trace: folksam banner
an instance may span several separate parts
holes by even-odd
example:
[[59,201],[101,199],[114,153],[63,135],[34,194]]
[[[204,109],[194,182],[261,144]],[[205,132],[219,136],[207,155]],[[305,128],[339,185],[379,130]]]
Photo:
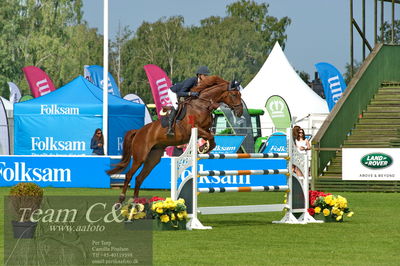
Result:
[[286,129],[291,127],[291,116],[290,111],[286,102],[281,96],[277,95],[272,95],[274,96],[269,97],[265,105],[266,108],[278,132],[279,131],[286,131]]
[[55,90],[55,89],[54,85],[52,81],[44,71],[34,66],[29,66],[22,68],[23,71],[30,88],[32,93],[32,96],[35,98],[45,95]]
[[215,136],[216,147],[210,152],[213,154],[218,154],[233,153],[237,153],[238,150],[242,144],[245,138],[245,136],[241,136],[235,135],[237,136]]
[[158,117],[160,120],[160,112],[163,106],[172,106],[173,104],[171,99],[169,95],[169,89],[172,85],[171,81],[166,74],[161,68],[156,65],[149,64],[144,66],[145,71],[150,84],[154,102],[155,103]]
[[[102,89],[103,89],[103,82],[104,84],[103,77],[103,67],[101,66],[95,65],[91,65],[89,66],[85,66],[84,73],[85,71],[85,78],[86,78],[98,87]],[[121,97],[120,91],[114,79],[110,73],[108,73],[108,93],[118,97]]]
[[315,66],[319,74],[324,90],[325,97],[328,105],[329,111],[331,111],[338,100],[340,99],[346,88],[346,84],[343,77],[337,69],[332,65],[328,63],[323,62],[315,64]]
[[263,153],[286,153],[287,151],[287,141],[286,134],[281,132],[275,132],[270,136],[261,149],[262,154]]
[[20,182],[33,182],[42,187],[68,187],[101,188],[110,188],[110,177],[104,172],[110,168],[110,158],[105,156],[0,156],[0,187],[12,186]]

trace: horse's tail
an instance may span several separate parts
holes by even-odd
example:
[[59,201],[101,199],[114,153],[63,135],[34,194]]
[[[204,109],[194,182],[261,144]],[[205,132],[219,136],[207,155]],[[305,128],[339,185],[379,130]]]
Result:
[[132,141],[135,136],[137,132],[137,130],[130,130],[125,134],[123,144],[123,153],[121,161],[117,164],[115,166],[113,169],[107,171],[107,174],[110,175],[116,174],[121,172],[127,168],[130,162],[132,153],[131,147],[132,149]]

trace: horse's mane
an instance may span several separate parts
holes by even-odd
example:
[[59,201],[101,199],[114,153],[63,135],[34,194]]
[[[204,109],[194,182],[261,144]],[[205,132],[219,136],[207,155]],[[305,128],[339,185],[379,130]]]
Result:
[[222,84],[226,84],[229,82],[225,80],[218,76],[214,75],[215,76],[207,76],[203,78],[200,84],[191,89],[191,91],[196,92],[200,92],[207,88],[217,85]]

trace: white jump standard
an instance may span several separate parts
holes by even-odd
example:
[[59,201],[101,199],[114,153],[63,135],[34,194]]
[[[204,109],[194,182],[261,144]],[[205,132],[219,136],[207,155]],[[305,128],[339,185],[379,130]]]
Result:
[[[187,224],[187,229],[211,229],[211,226],[205,226],[198,220],[198,213],[205,214],[249,213],[256,212],[267,212],[287,210],[285,216],[279,221],[274,221],[273,223],[303,224],[321,222],[316,220],[308,214],[308,168],[306,155],[299,153],[293,143],[290,128],[287,132],[288,153],[272,153],[264,154],[260,153],[240,154],[198,154],[197,147],[197,141],[198,137],[197,128],[193,128],[191,134],[191,138],[186,150],[180,157],[171,157],[171,198],[175,200],[179,198],[185,199],[190,220]],[[288,191],[287,203],[283,204],[252,205],[236,206],[200,207],[197,206],[197,193],[204,193],[243,192],[273,192],[276,191]],[[239,187],[224,187],[202,188],[197,187],[197,179],[201,176],[245,175],[270,175],[272,174],[285,174],[287,177],[287,185],[281,186],[261,186]],[[216,170],[198,171],[198,160],[203,159],[250,159],[253,158],[265,158],[266,160],[283,159],[287,160],[287,165],[286,169],[246,170]],[[184,178],[178,188],[177,184],[178,178],[188,167],[191,167],[191,173]],[[299,177],[292,171],[292,164],[296,165],[304,175]],[[300,214],[299,218],[294,217],[294,213]]]

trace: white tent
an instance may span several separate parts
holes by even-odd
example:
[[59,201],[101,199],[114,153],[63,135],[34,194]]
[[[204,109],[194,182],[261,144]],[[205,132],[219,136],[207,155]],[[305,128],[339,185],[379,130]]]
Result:
[[[13,127],[13,105],[11,102],[4,98],[0,96],[1,100],[0,105],[0,152],[1,155],[9,155],[11,150],[10,147],[11,141],[10,143],[10,138],[12,138],[11,134],[13,133],[13,129],[10,127]],[[4,105],[4,110],[3,108]]]
[[[314,134],[319,126],[310,121],[310,118],[318,116],[323,117],[318,119],[322,123],[329,111],[326,101],[314,92],[298,75],[288,61],[280,46],[277,42],[261,69],[245,88],[242,92],[242,97],[248,108],[258,109],[262,109],[266,111],[265,104],[268,98],[273,95],[278,95],[285,99],[289,107],[292,117],[295,118],[294,123],[306,129],[307,133]],[[261,118],[261,124],[263,136],[271,134],[273,124],[267,112]]]
[[5,108],[7,115],[8,118],[12,118],[13,116],[13,104],[8,100],[0,96]]

